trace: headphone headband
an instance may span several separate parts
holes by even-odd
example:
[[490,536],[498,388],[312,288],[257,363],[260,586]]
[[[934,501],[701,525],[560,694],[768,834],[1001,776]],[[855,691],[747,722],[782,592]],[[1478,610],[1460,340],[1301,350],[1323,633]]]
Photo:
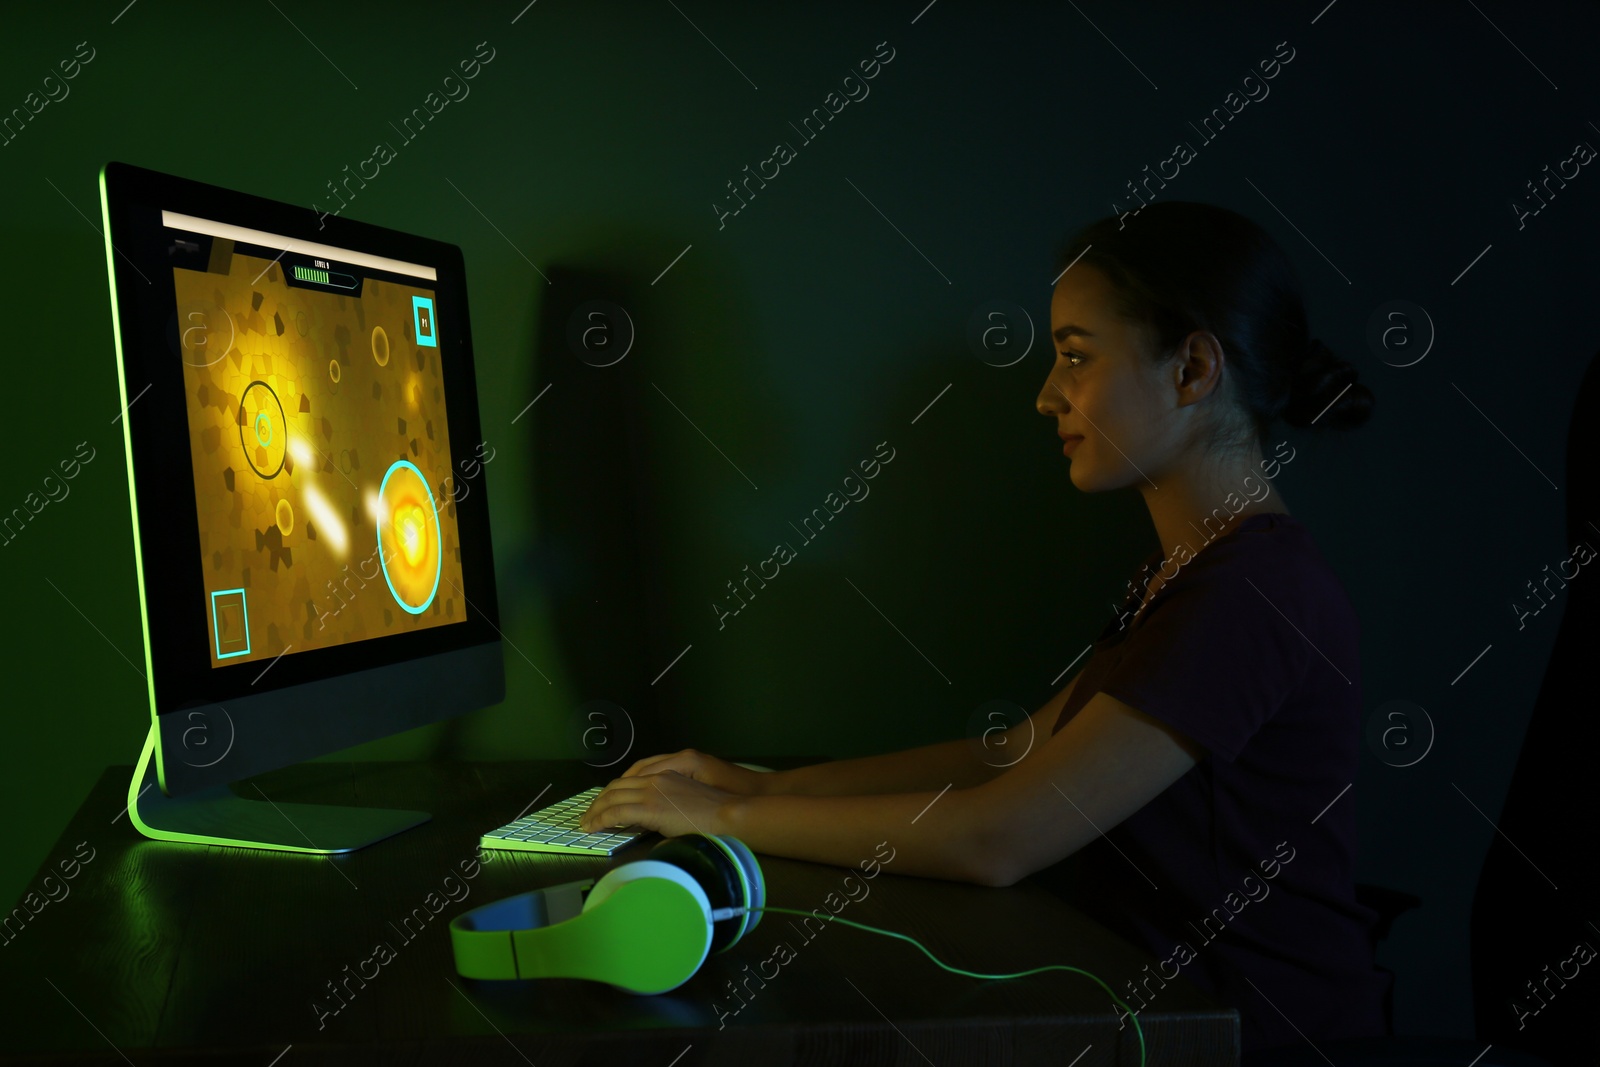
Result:
[[578,880],[506,898],[457,915],[449,925],[457,972],[468,978],[505,979],[568,977],[603,981],[629,993],[654,994],[673,989],[693,975],[711,952],[716,928],[731,931],[731,939],[719,949],[730,947],[754,923],[751,918],[750,878],[741,856],[748,857],[758,887],[765,893],[758,865],[741,841],[735,849],[716,839],[692,843],[673,837],[651,849],[671,858],[637,860],[614,868],[599,879]]

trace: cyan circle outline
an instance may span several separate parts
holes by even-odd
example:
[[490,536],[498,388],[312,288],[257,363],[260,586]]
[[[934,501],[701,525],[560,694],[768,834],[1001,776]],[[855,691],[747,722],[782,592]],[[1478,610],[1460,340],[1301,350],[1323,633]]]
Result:
[[[265,411],[259,411],[255,423],[255,436],[262,447],[270,447],[272,439],[272,429],[270,421]],[[260,433],[261,421],[267,420],[268,437],[266,441],[261,441]]]
[[439,554],[434,583],[428,599],[420,607],[414,608],[400,598],[388,574],[385,556],[382,551],[380,526],[377,532],[377,542],[378,552],[386,583],[398,605],[411,614],[420,615],[430,607],[436,595],[442,571],[444,555],[442,541],[442,530],[439,522],[437,506],[433,499],[429,484],[419,469],[410,461],[402,459],[391,465],[386,472],[380,484],[379,497],[381,503],[389,479],[398,468],[408,468],[416,475],[426,491],[433,517]]

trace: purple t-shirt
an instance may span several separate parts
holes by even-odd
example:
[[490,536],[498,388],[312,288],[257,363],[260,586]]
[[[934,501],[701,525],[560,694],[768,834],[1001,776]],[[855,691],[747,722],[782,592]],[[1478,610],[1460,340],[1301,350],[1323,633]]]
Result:
[[1313,1040],[1382,1035],[1382,1002],[1393,976],[1376,968],[1368,933],[1378,914],[1354,900],[1355,814],[1353,791],[1361,733],[1358,622],[1351,603],[1303,524],[1285,513],[1251,515],[1223,537],[1191,540],[1192,559],[1160,570],[1166,581],[1143,611],[1130,618],[1163,553],[1151,553],[1120,612],[1104,628],[1054,728],[1057,732],[1096,693],[1105,692],[1205,746],[1208,756],[1133,815],[1036,878],[1106,925],[1154,954],[1159,962],[1117,993],[1136,1010],[1161,1010],[1162,983],[1180,973],[1241,1013],[1244,1051]]

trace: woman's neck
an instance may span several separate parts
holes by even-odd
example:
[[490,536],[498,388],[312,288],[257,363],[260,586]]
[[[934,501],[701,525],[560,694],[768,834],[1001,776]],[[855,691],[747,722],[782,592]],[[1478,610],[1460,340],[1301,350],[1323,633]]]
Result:
[[1262,473],[1260,452],[1258,448],[1222,466],[1203,471],[1172,467],[1141,488],[1166,561],[1196,554],[1206,545],[1231,531],[1252,515],[1267,513],[1288,514],[1286,502]]

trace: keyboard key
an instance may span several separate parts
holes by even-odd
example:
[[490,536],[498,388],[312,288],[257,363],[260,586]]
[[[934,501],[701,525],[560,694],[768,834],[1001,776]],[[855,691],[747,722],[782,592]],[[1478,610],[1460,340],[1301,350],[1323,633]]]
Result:
[[562,799],[539,811],[527,813],[504,825],[485,832],[480,839],[481,846],[520,851],[607,856],[635,840],[642,833],[638,830],[619,832],[614,828],[586,832],[578,825],[604,787],[595,786],[570,797]]

